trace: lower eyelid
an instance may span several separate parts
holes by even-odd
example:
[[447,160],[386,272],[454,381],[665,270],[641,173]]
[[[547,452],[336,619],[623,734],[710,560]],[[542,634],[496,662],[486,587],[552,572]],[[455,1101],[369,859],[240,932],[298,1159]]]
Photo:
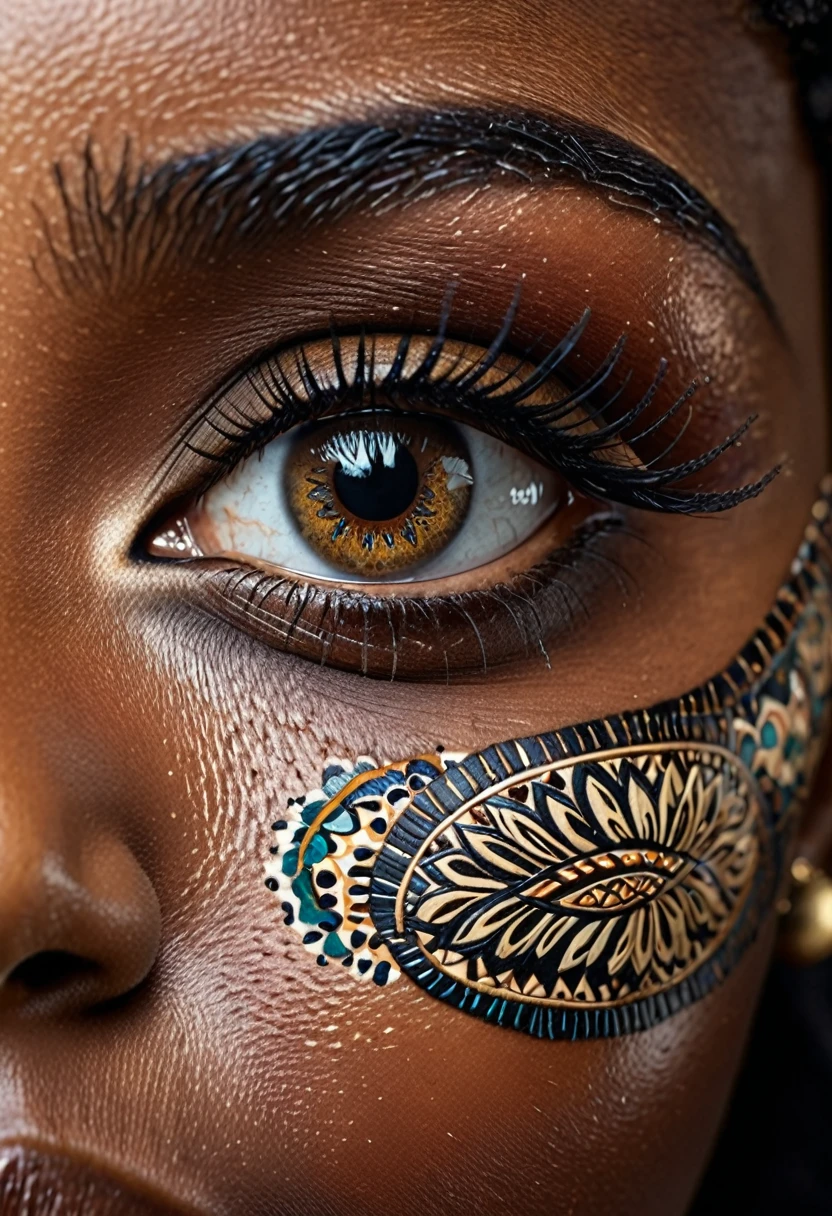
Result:
[[194,584],[197,602],[208,611],[230,621],[273,649],[286,650],[316,663],[383,679],[428,680],[463,679],[483,675],[494,667],[527,661],[548,665],[550,648],[568,633],[589,598],[603,593],[611,574],[610,552],[623,522],[621,516],[604,510],[588,517],[564,548],[548,554],[538,565],[492,587],[448,596],[382,596],[295,580],[277,572],[271,573],[244,565],[196,563],[201,576]]

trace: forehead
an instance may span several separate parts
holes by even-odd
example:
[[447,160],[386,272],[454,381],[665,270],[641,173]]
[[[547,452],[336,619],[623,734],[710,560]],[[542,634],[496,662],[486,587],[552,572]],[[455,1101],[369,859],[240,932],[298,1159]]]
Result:
[[792,85],[777,36],[751,27],[745,3],[727,5],[717,0],[682,6],[672,0],[600,0],[590,5],[563,0],[422,0],[418,5],[377,0],[280,0],[258,5],[229,0],[90,0],[71,6],[60,0],[6,0],[0,12],[0,206],[6,219],[0,271],[21,283],[16,268],[29,263],[36,240],[33,200],[47,212],[61,210],[49,176],[54,161],[80,152],[90,137],[115,162],[127,137],[146,164],[259,136],[282,136],[346,121],[389,120],[400,108],[517,108],[548,116],[576,118],[629,140],[685,176],[733,225],[774,301],[800,299],[816,253],[817,193],[814,167],[804,145]]

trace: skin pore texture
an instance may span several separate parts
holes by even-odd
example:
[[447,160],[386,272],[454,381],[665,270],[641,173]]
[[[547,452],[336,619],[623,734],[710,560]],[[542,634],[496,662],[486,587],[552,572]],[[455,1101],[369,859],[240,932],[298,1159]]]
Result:
[[[646,1032],[612,1040],[549,1043],[468,1018],[402,979],[387,992],[317,967],[263,885],[264,864],[288,796],[318,787],[328,757],[415,757],[442,742],[453,753],[656,704],[698,686],[730,662],[765,617],[797,551],[827,461],[818,184],[779,42],[750,23],[742,4],[542,3],[221,2],[60,4],[52,0],[6,1],[0,11],[0,510],[2,692],[0,703],[0,1161],[8,1211],[48,1212],[56,1189],[71,1211],[333,1214],[495,1211],[673,1216],[686,1210],[719,1129],[773,943],[772,915],[723,986]],[[206,468],[171,459],[205,402],[266,353],[340,328],[435,333],[450,280],[457,282],[450,328],[488,348],[520,284],[518,350],[546,351],[591,307],[582,359],[593,369],[626,332],[626,365],[643,393],[666,357],[663,408],[699,380],[679,458],[695,457],[757,413],[754,427],[700,480],[723,491],[784,467],[762,495],[724,514],[694,519],[618,508],[621,524],[576,572],[569,609],[546,616],[548,665],[539,652],[429,680],[373,678],[295,651],[247,613],[247,599],[185,564],[149,560],[141,539],[198,490]],[[255,239],[232,239],[125,253],[106,225],[73,228],[51,167],[60,160],[73,216],[86,207],[83,154],[91,138],[104,194],[115,188],[129,139],[129,178],[192,154],[349,123],[381,123],[436,110],[522,112],[608,131],[669,166],[720,211],[756,269],[760,291],[716,247],[623,193],[575,180],[529,181],[509,171],[397,205],[259,227]],[[815,798],[804,828],[819,849],[826,804]],[[101,274],[102,250],[118,249],[117,273]]]

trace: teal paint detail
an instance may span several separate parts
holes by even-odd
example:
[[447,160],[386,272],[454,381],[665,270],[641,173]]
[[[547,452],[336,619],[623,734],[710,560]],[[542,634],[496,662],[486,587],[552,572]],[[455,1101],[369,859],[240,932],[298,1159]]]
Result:
[[742,741],[740,748],[740,757],[746,765],[751,765],[754,759],[756,750],[756,741],[750,736],[746,736]]
[[772,748],[776,746],[777,742],[777,732],[774,724],[770,722],[766,722],[762,727],[761,736],[761,745],[766,748]]
[[330,831],[341,833],[348,833],[354,831],[354,820],[350,813],[339,808],[336,812],[324,821],[324,826]]
[[319,863],[327,856],[328,850],[328,844],[323,834],[319,832],[309,839],[304,856],[304,869]]
[[318,814],[324,807],[326,803],[319,800],[305,806],[301,814],[302,822],[307,826],[311,826]]
[[350,952],[340,939],[336,932],[330,932],[324,940],[323,949],[328,956],[334,958],[346,957]]
[[292,881],[292,892],[298,898],[300,905],[298,914],[299,918],[304,924],[317,925],[327,916],[327,912],[318,907],[315,896],[309,871],[305,869]]

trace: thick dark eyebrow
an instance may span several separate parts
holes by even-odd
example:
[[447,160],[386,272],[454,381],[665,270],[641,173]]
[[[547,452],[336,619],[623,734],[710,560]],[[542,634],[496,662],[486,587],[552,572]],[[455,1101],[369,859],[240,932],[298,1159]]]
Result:
[[617,135],[570,119],[554,120],[526,112],[500,113],[478,110],[399,112],[380,121],[343,124],[284,137],[264,136],[244,144],[178,157],[153,167],[136,164],[127,143],[118,170],[107,175],[91,142],[76,164],[53,169],[64,210],[65,232],[62,239],[45,219],[43,225],[49,250],[65,291],[93,288],[111,293],[146,280],[171,260],[198,261],[264,238],[284,226],[333,223],[348,213],[365,207],[376,212],[418,201],[451,189],[475,191],[504,180],[525,183],[577,181],[682,231],[726,261],[770,308],[754,263],[732,227],[703,195],[672,168]]

